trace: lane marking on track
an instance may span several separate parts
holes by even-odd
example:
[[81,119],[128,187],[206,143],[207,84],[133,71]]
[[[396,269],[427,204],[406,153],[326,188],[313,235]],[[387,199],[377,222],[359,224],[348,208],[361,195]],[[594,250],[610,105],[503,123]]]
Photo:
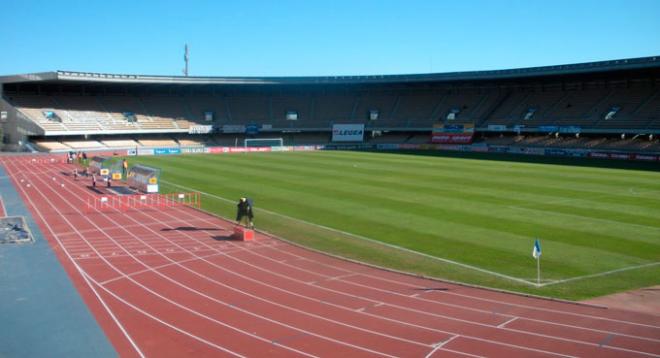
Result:
[[[473,337],[467,336],[469,338],[481,341],[486,341],[497,344],[506,346],[510,346],[523,349],[534,351],[542,352],[547,354],[551,354],[553,353],[533,348],[528,347],[518,346],[498,341],[493,341],[486,339],[477,337]],[[579,341],[575,340],[551,336],[531,332],[512,330],[513,331],[531,335],[539,336],[547,338],[553,338],[558,340],[570,342],[575,343],[580,343],[591,346],[595,345],[588,342]],[[380,316],[371,314],[365,313],[367,315],[407,325],[431,330],[441,332],[440,330],[435,329],[401,321],[395,320]],[[462,321],[469,323],[475,324],[481,326],[495,327],[487,325],[455,318],[449,317],[445,317],[450,319]],[[632,351],[630,350],[618,347],[612,347],[612,349],[620,350],[625,351]],[[279,288],[271,286],[260,281],[259,282],[255,281],[255,282],[277,289]],[[248,265],[258,268],[257,266],[252,265],[246,262],[233,258]],[[341,308],[341,307],[328,302],[320,301],[320,302],[332,305]],[[179,212],[184,213],[183,209],[176,208]],[[294,293],[284,290],[282,291],[296,295]],[[449,334],[455,334],[457,333],[443,332]],[[211,263],[212,265],[221,269],[223,268],[214,265]],[[354,296],[347,293],[344,293],[345,295]],[[247,279],[253,281],[251,278],[245,277]],[[287,276],[287,278],[294,280],[294,279]],[[166,215],[171,216],[170,214],[165,213]],[[244,275],[236,274],[242,277]],[[218,282],[213,280],[209,280],[213,282]],[[400,307],[395,305],[392,307]],[[208,223],[211,221],[207,219]],[[366,299],[362,297],[358,298]],[[638,352],[644,354],[644,352]],[[225,285],[218,283],[223,286]],[[296,296],[305,297],[298,295]],[[194,239],[193,237],[190,238]]]
[[109,283],[120,280],[139,275],[145,273],[151,272],[154,270],[158,270],[169,267],[174,266],[193,261],[199,260],[202,258],[207,259],[205,258],[210,258],[216,256],[222,255],[222,253],[216,253],[212,254],[199,257],[194,257],[184,260],[171,262],[169,263],[151,267],[149,269],[145,269],[118,276],[104,281],[98,282],[98,284],[102,285],[106,285]]
[[459,337],[459,335],[455,335],[445,340],[435,344],[433,349],[424,357],[427,358],[431,357],[434,353],[453,340]]
[[[559,340],[560,341],[584,344],[590,346],[596,346],[596,344],[590,342],[554,336],[527,331],[507,328],[506,327],[501,329],[503,329],[508,331],[537,336]],[[392,307],[405,309],[414,312],[431,315],[474,324],[479,326],[497,328],[494,326],[480,323],[454,317],[443,315],[430,313],[425,311],[421,311],[397,305],[391,305]],[[649,353],[636,351],[616,346],[606,347],[606,348],[649,355]],[[364,299],[364,297],[352,295],[352,294],[340,291],[330,290],[330,291],[357,298]],[[363,314],[388,320],[391,319],[378,315],[374,315],[362,310]],[[512,345],[516,347],[529,350],[538,351],[537,349],[521,346]],[[404,324],[424,328],[423,326],[418,326],[414,324],[401,321],[396,321]],[[509,346],[508,344],[501,342],[485,340],[488,342]],[[484,341],[483,338],[464,336],[467,338]],[[304,283],[303,281],[297,280],[287,276],[286,278]],[[389,293],[403,296],[404,295],[393,292],[387,291]],[[178,212],[184,213],[183,209],[177,208]],[[455,333],[442,331],[442,333],[453,334],[457,334]],[[326,303],[341,308],[343,306],[338,306],[331,303]],[[438,331],[432,328],[424,327],[427,329]],[[263,285],[270,286],[262,282],[258,282]],[[563,355],[556,353],[551,353],[557,355]],[[171,216],[169,213],[165,215]],[[208,218],[207,222],[211,222]],[[249,265],[249,263],[245,262],[244,263]],[[344,282],[351,282],[349,281],[341,281]],[[271,260],[275,262],[277,260]],[[290,293],[289,291],[283,291]]]
[[497,326],[499,328],[504,328],[510,323],[511,323],[519,318],[520,317],[514,317],[502,323]]
[[[536,282],[531,282],[520,278],[507,275],[456,261],[427,254],[399,246],[380,241],[364,236],[348,232],[307,221],[261,208],[254,209],[271,215],[277,216],[308,225],[317,227],[322,229],[352,237],[361,240],[380,245],[390,248],[422,256],[434,260],[458,266],[483,273],[532,286],[537,286]],[[233,203],[235,201],[189,187],[173,183],[162,179],[160,182],[191,191],[196,191],[204,195],[215,198],[222,201]]]
[[101,285],[85,272],[84,271],[80,273],[88,280],[91,280],[94,284],[100,288],[120,302],[138,312],[148,317],[157,322],[195,340],[197,340],[210,346],[234,356],[241,357],[247,357],[240,354],[229,350],[219,345],[209,341],[205,339],[192,334],[157,317],[143,310],[129,302],[124,299],[106,287]]
[[128,332],[105,301],[101,296],[90,280],[92,280],[74,259],[66,249],[51,226],[45,219],[41,211],[37,208],[25,189],[21,187],[20,189],[23,193],[36,213],[41,219],[41,220],[53,237],[58,243],[72,264],[82,277],[85,282],[94,294],[102,306],[139,356],[145,358],[144,354]]
[[[236,306],[237,305],[229,305],[239,311],[247,314],[297,331],[304,332],[309,335],[335,343],[354,348],[371,353],[389,357],[394,357],[386,353],[376,351],[366,347],[339,340],[297,327],[291,325]],[[264,340],[263,338],[229,325],[220,320],[215,319],[204,315],[186,306],[161,295],[153,290],[136,281],[130,277],[126,277],[127,279],[148,292],[174,305],[194,314],[249,336],[254,336],[255,339]],[[311,316],[328,321],[359,330],[422,346],[428,346],[427,344],[379,332],[337,321],[309,313],[305,313]],[[182,283],[156,270],[151,271],[169,281],[193,293],[218,303],[224,302],[202,292],[189,287]],[[170,240],[165,237],[160,233],[146,225],[143,225],[145,229],[179,247],[194,256],[197,256],[193,252]],[[210,281],[231,289],[233,288],[188,268],[180,264],[179,267]],[[282,345],[277,345],[283,348],[304,355],[311,356],[311,355],[288,346]],[[128,251],[124,251],[137,262],[149,269],[150,266],[139,260]],[[265,300],[268,302],[288,308],[297,312],[304,313],[304,311]],[[120,227],[122,226],[107,214],[101,214]],[[72,202],[66,199],[61,194],[57,194],[71,207]],[[237,289],[233,289],[255,298],[259,297]],[[195,238],[189,234],[183,231],[183,235],[195,240]],[[120,273],[126,275],[108,262],[105,263],[112,267]],[[147,246],[151,246],[136,235],[137,240],[143,242]],[[127,218],[137,223],[137,220],[129,216],[121,216]],[[52,205],[48,197],[44,199]],[[114,240],[111,236],[106,234],[110,240]],[[143,212],[143,215],[154,217]],[[97,226],[95,223],[90,221],[92,225]],[[85,240],[82,234],[80,239]],[[69,193],[75,194],[70,189]],[[67,222],[69,221],[60,213]],[[203,245],[210,247],[207,243]],[[95,250],[93,246],[91,250]]]
[[[131,277],[126,276],[126,279],[157,297],[173,305],[200,317],[205,318],[217,324],[262,341],[266,342],[267,340],[260,336],[252,334],[246,331],[221,321],[205,315],[170,299],[147,287],[137,281]],[[130,307],[135,309],[151,318],[154,316],[145,312],[125,301],[103,286],[98,286],[107,292]],[[205,343],[208,343],[200,337],[195,336],[188,332],[184,331],[179,328],[161,320],[156,320],[171,328],[184,333],[188,336]],[[157,271],[151,270],[155,273],[170,280],[174,283],[193,292],[197,292],[182,284]],[[293,348],[282,345],[277,345],[283,348],[300,354],[306,356],[313,356]],[[50,206],[56,207],[50,199],[39,189],[35,188]],[[67,222],[69,226],[75,230],[75,226],[67,218],[61,211],[56,209],[59,215]],[[102,258],[108,266],[112,268],[120,274],[126,275],[126,273],[120,270],[114,265]],[[241,355],[218,345],[212,344],[212,346],[220,349],[230,354],[241,356]],[[137,262],[148,268],[149,266],[132,255],[129,250],[123,250]],[[75,207],[70,200],[66,199],[61,193],[56,193],[67,205]],[[107,214],[102,214],[106,217],[120,227],[122,226],[118,223]],[[88,218],[86,219],[94,226],[99,227]],[[94,251],[97,250],[90,244],[90,248]],[[106,234],[110,240],[114,240],[111,236]],[[80,235],[81,239],[85,241],[84,235]],[[68,194],[75,194],[69,189]],[[80,274],[87,275],[83,270]],[[138,236],[134,237],[141,241]],[[248,312],[245,309],[240,311]],[[77,214],[81,214],[79,209]],[[152,230],[145,226],[146,229]],[[74,195],[74,199],[78,197]]]
[[[555,313],[571,315],[628,324],[656,328],[655,326],[651,326],[634,322],[607,318],[571,312],[572,311],[563,311],[519,304],[497,300],[487,299],[476,296],[462,294],[446,290],[433,290],[425,292],[442,292],[445,294],[469,298],[502,304],[509,306]],[[540,320],[527,317],[519,317],[519,318],[531,321],[585,330],[607,334],[612,333],[620,336],[624,336],[639,339],[660,342],[660,340],[653,339],[616,332],[612,332],[585,327],[559,323],[557,322]],[[422,298],[421,296],[415,299],[444,306],[459,308],[475,312],[488,313],[496,314],[507,317],[513,317],[512,315],[504,313],[501,309],[486,311],[481,309]],[[389,282],[406,286],[410,288],[418,288],[418,285],[413,285],[408,282],[403,282],[369,274],[360,271],[360,275],[382,281]],[[311,260],[311,259],[286,251],[275,249],[279,252],[289,254],[297,260],[305,260],[314,262],[326,267],[335,268],[347,272],[353,272],[341,268]],[[394,292],[388,291],[346,280],[341,281],[348,284],[397,295],[404,295]]]

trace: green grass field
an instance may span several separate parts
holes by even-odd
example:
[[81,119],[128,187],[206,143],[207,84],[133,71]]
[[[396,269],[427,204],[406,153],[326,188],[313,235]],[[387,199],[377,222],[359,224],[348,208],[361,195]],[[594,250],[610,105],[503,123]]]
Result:
[[[614,169],[405,154],[319,151],[130,158],[131,165],[137,162],[162,168],[161,186],[163,191],[203,191],[203,208],[233,219],[236,201],[242,196],[254,198],[257,227],[299,244],[341,256],[428,276],[534,294],[571,299],[581,299],[660,283],[660,171]],[[541,260],[542,286],[536,287],[536,262],[531,256],[534,238],[541,239],[543,254]]]

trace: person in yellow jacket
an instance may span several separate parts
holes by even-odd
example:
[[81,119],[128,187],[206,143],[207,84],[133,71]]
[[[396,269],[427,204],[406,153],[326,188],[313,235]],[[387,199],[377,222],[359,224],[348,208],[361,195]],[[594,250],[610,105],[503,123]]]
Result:
[[126,159],[123,159],[122,164],[122,177],[125,178],[126,178],[128,170],[128,163]]

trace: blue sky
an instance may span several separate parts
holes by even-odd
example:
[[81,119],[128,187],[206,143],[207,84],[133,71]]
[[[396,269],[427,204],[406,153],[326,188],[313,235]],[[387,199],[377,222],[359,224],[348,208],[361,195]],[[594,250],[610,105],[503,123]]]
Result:
[[190,45],[190,74],[202,76],[292,76],[392,74],[464,71],[513,68],[660,55],[660,0],[599,0],[442,1],[348,0],[212,1],[192,0],[164,1],[116,0],[61,1],[1,0],[2,12],[0,74],[11,74],[58,70],[169,75],[180,75],[183,67],[183,44]]

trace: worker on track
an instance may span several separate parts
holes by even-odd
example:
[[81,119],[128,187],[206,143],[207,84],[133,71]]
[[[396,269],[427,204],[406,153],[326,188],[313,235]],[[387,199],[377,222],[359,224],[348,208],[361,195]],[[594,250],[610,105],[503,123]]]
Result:
[[253,215],[252,200],[248,199],[249,198],[241,197],[237,205],[237,216],[236,220],[239,225],[243,225],[247,228],[254,228],[253,219]]

